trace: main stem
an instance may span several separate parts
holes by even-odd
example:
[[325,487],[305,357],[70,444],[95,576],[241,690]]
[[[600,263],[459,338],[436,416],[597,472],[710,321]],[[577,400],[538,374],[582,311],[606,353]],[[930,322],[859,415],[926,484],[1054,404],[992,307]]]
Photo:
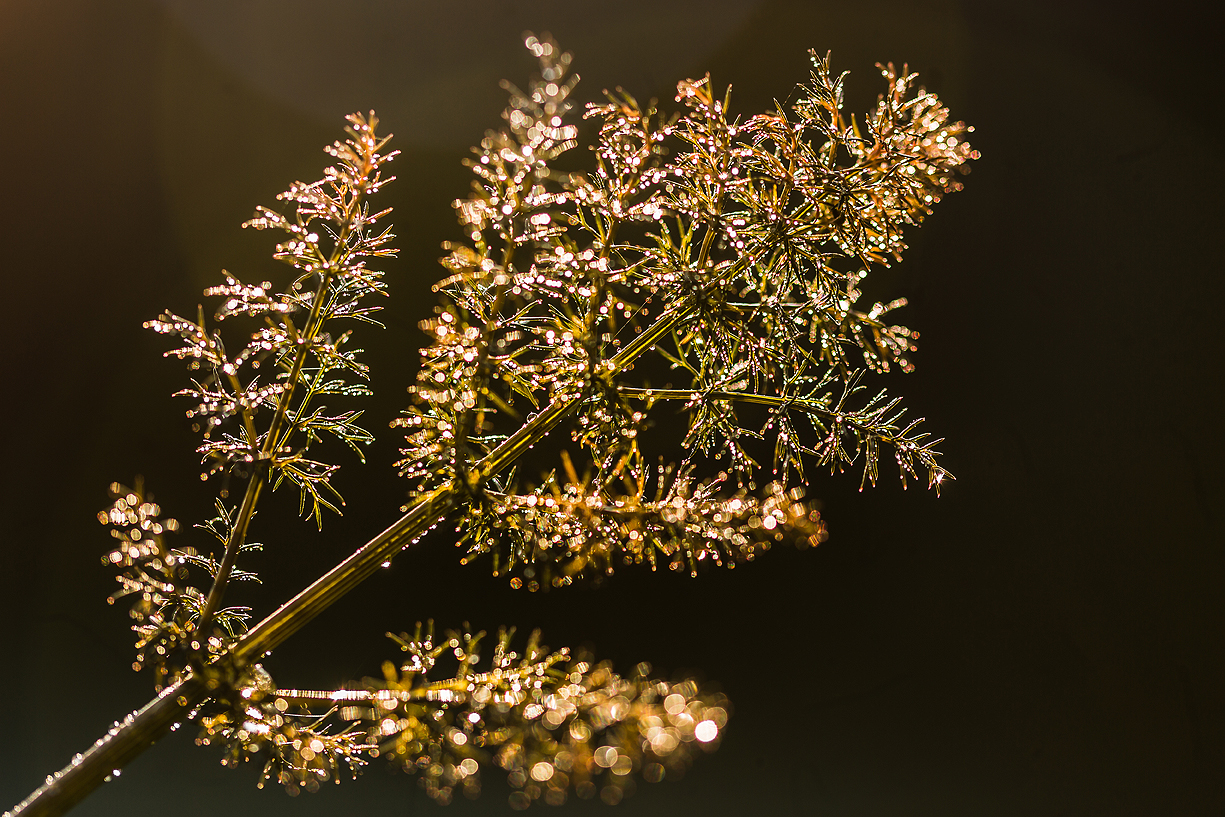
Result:
[[[408,545],[441,521],[466,494],[466,487],[450,483],[425,496],[409,512],[255,626],[225,654],[214,660],[230,662],[239,669],[261,658],[391,560]],[[56,817],[65,813],[114,773],[167,733],[218,688],[209,665],[198,670],[162,690],[154,700],[125,720],[14,808],[2,817]],[[555,399],[482,460],[473,469],[481,482],[500,472],[554,429],[584,398],[572,395]],[[603,377],[610,378],[632,367],[635,361],[691,313],[690,303],[685,300],[665,311],[656,321],[604,365]]]

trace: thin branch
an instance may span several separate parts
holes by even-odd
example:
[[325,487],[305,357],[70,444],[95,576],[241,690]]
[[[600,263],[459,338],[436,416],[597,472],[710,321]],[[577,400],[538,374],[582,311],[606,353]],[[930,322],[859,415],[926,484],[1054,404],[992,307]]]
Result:
[[[303,331],[294,337],[297,349],[286,380],[286,388],[278,396],[276,410],[254,464],[235,523],[232,527],[220,565],[195,628],[196,635],[204,635],[223,599],[238,555],[242,548],[271,462],[293,434],[296,424],[284,429],[294,394],[312,342],[321,330],[325,320],[322,307],[332,281],[342,267],[342,262],[350,252],[348,244],[364,200],[370,173],[377,167],[377,151],[388,137],[376,142],[371,138],[363,155],[356,188],[346,201],[340,233],[336,235],[330,256],[318,273],[320,279],[311,303],[311,310]],[[302,415],[305,408],[305,399],[297,414]],[[250,421],[244,410],[244,419]]]

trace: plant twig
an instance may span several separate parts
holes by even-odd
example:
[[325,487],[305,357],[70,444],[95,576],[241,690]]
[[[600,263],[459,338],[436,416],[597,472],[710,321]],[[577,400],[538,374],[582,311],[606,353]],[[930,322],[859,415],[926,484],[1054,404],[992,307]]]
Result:
[[[364,153],[356,187],[346,201],[341,228],[335,239],[329,258],[319,271],[319,280],[304,329],[293,338],[297,347],[286,381],[286,388],[278,397],[276,409],[263,443],[256,456],[237,518],[232,527],[218,570],[195,628],[197,635],[204,636],[223,598],[238,555],[241,550],[263,486],[268,477],[269,464],[288,441],[296,427],[284,428],[300,376],[312,343],[325,322],[322,306],[332,281],[342,267],[342,260],[349,251],[348,244],[364,201],[369,174],[378,166],[375,160],[377,147],[386,142],[387,137]],[[244,410],[244,419],[249,421],[249,412]],[[299,412],[305,409],[305,399]]]

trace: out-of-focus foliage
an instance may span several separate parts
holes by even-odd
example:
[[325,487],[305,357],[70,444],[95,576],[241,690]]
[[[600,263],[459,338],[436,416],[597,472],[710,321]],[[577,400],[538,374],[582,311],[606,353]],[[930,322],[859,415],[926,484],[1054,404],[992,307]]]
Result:
[[[728,717],[728,704],[719,694],[703,694],[692,680],[673,683],[649,678],[650,666],[641,663],[630,678],[617,675],[609,666],[565,649],[551,651],[541,645],[535,631],[519,653],[510,648],[514,630],[499,632],[487,669],[478,669],[483,632],[453,631],[435,640],[432,624],[423,632],[419,623],[414,635],[391,636],[409,656],[403,664],[384,663],[382,680],[369,679],[358,689],[327,691],[278,689],[258,665],[239,686],[239,692],[201,717],[201,744],[220,743],[225,747],[227,764],[255,757],[264,757],[263,780],[276,779],[294,794],[359,770],[369,757],[383,757],[415,776],[432,799],[447,804],[458,790],[471,798],[480,793],[482,769],[495,765],[505,771],[513,789],[510,804],[521,809],[537,798],[559,805],[572,793],[616,803],[635,787],[634,774],[655,782],[683,770],[697,752],[716,749]],[[452,667],[440,675],[440,665]]]
[[560,587],[580,578],[612,574],[617,564],[647,564],[653,569],[684,570],[695,576],[701,562],[731,567],[750,561],[776,543],[787,542],[800,546],[817,545],[826,538],[826,529],[818,514],[801,503],[802,489],[785,490],[781,482],[770,483],[760,499],[742,488],[726,498],[718,496],[726,476],[699,482],[692,474],[692,467],[658,467],[652,481],[647,469],[635,465],[616,500],[593,484],[583,484],[575,478],[561,483],[553,475],[529,495],[500,494],[491,489],[485,492],[482,503],[472,502],[463,521],[470,555],[493,552],[495,573],[513,572],[512,587],[522,587],[524,576],[531,591],[544,584]]

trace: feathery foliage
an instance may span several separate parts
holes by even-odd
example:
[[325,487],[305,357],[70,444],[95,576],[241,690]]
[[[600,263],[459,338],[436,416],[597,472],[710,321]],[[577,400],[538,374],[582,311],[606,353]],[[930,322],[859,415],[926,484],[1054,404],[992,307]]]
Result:
[[[112,484],[113,506],[98,517],[122,543],[106,560],[121,567],[119,595],[139,594],[131,613],[136,620],[138,670],[152,655],[159,688],[187,666],[193,654],[221,654],[246,630],[250,608],[219,606],[229,580],[259,581],[255,574],[235,567],[239,555],[262,547],[245,539],[264,483],[291,482],[300,491],[300,509],[321,525],[323,509],[338,511],[339,496],[330,480],[339,467],[310,457],[310,447],[330,435],[358,452],[373,436],[356,424],[360,410],[329,411],[322,401],[331,396],[347,398],[366,394],[367,368],[348,345],[347,320],[375,323],[370,296],[383,294],[382,273],[366,267],[368,259],[392,256],[390,231],[372,229],[388,211],[371,213],[367,198],[395,177],[383,177],[380,168],[396,154],[379,154],[388,139],[376,136],[376,117],[349,116],[348,139],[326,148],[336,162],[317,183],[296,183],[278,197],[294,207],[290,216],[262,207],[246,226],[284,231],[289,240],[277,245],[274,257],[294,267],[295,277],[284,291],[274,291],[271,283],[247,284],[225,271],[225,283],[205,290],[205,296],[222,299],[209,326],[202,305],[194,322],[167,311],[145,326],[180,342],[165,355],[188,361],[193,386],[176,393],[194,402],[187,414],[203,438],[198,450],[207,468],[202,477],[223,476],[216,517],[201,525],[222,544],[222,558],[201,555],[193,548],[169,549],[162,539],[179,527],[174,520],[159,521],[160,508],[145,498],[143,491]],[[219,323],[239,317],[253,318],[254,330],[229,353]],[[230,503],[230,479],[246,478],[247,486],[240,504]],[[212,586],[206,594],[188,582],[192,567]]]
[[[934,441],[896,398],[866,384],[877,372],[911,371],[917,333],[885,320],[905,299],[862,308],[860,283],[873,267],[901,260],[905,226],[919,223],[977,154],[933,94],[913,89],[914,75],[881,67],[887,90],[861,123],[842,114],[843,81],[815,51],[811,76],[791,105],[744,118],[730,113],[730,92],[716,93],[709,76],[678,83],[679,112],[667,115],[619,90],[583,113],[597,127],[590,172],[558,171],[554,162],[580,144],[570,57],[547,38],[527,38],[541,70],[524,91],[512,86],[502,129],[489,132],[472,153],[472,191],[454,206],[467,240],[447,245],[436,316],[422,325],[429,338],[402,426],[408,435],[398,467],[411,486],[406,516],[253,629],[248,607],[222,606],[228,582],[259,579],[236,565],[241,554],[259,547],[246,536],[264,485],[294,485],[303,515],[317,524],[344,504],[332,481],[339,466],[318,457],[318,444],[333,437],[358,454],[371,439],[350,399],[367,394],[367,370],[349,340],[353,322],[374,323],[383,275],[366,264],[396,253],[368,199],[391,180],[376,117],[349,116],[348,138],[326,149],[336,162],[313,184],[296,183],[280,196],[289,213],[262,207],[245,226],[286,233],[274,255],[295,270],[286,287],[244,283],[230,274],[204,294],[221,300],[210,321],[167,313],[146,325],[179,341],[171,352],[195,373],[188,389],[206,473],[221,480],[216,517],[198,526],[216,538],[221,554],[167,544],[177,527],[142,489],[112,485],[112,506],[98,515],[120,544],[104,560],[120,569],[118,597],[132,594],[139,667],[153,665],[156,685],[200,725],[199,743],[221,745],[227,764],[260,757],[264,773],[294,794],[358,771],[379,756],[415,774],[428,795],[440,802],[479,792],[482,770],[495,765],[507,772],[514,807],[596,795],[616,803],[642,778],[657,781],[721,740],[730,705],[694,683],[653,680],[645,663],[625,677],[587,656],[541,646],[537,632],[516,652],[510,630],[500,630],[488,665],[480,662],[484,634],[465,628],[436,638],[432,626],[393,637],[409,658],[346,690],[279,689],[257,660],[440,520],[453,520],[466,561],[489,555],[494,572],[531,591],[604,577],[631,563],[696,573],[703,563],[735,567],[780,544],[817,545],[827,537],[824,522],[804,500],[811,472],[857,468],[862,484],[877,482],[881,457],[892,457],[902,475],[936,488],[947,478]],[[551,472],[533,482],[515,466],[525,452],[563,423],[574,445]],[[135,714],[62,775],[75,780],[127,750],[113,749],[130,724],[175,716]],[[680,416],[687,426],[679,451],[662,444],[652,427]],[[245,337],[227,347],[220,324],[242,319],[252,324]],[[62,785],[58,776],[16,810],[38,809]]]

